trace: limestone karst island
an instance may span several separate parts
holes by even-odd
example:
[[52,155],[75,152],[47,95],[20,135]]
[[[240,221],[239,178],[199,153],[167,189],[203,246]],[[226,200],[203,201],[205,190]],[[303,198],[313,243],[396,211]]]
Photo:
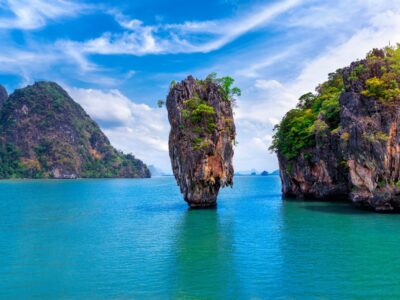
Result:
[[235,95],[240,95],[241,91],[236,87],[231,87],[234,80],[230,77],[216,78],[216,74],[211,74],[204,80],[196,80],[191,76],[179,83],[173,82],[166,102],[171,129],[169,137],[169,151],[173,172],[186,202],[193,208],[204,208],[215,207],[220,187],[233,186],[233,168],[232,161],[234,152],[233,147],[236,135],[232,107]]
[[400,299],[400,236],[396,230],[400,222],[400,0],[351,1],[347,0],[217,0],[190,1],[20,0],[0,0],[0,299],[300,299]]
[[349,199],[357,205],[384,212],[400,210],[400,138],[399,134],[400,98],[400,47],[387,47],[383,49],[374,49],[367,54],[366,58],[352,63],[347,67],[330,74],[328,80],[317,87],[315,94],[309,93],[300,97],[297,107],[286,114],[281,123],[277,125],[271,149],[277,152],[280,165],[283,195],[288,197],[311,198],[325,200]]

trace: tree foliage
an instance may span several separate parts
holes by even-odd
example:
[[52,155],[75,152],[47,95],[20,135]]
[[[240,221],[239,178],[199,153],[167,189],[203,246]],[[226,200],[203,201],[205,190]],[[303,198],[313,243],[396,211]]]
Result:
[[217,77],[217,73],[213,72],[206,77],[206,82],[212,82],[218,84],[220,87],[220,89],[223,99],[227,101],[233,101],[235,96],[241,96],[241,92],[240,88],[232,86],[235,80],[231,77],[230,76],[226,76],[219,78]]
[[[336,132],[340,121],[339,116],[340,112],[339,97],[344,89],[343,74],[343,70],[339,70],[334,73],[330,74],[328,80],[316,88],[316,93],[307,93],[300,97],[297,107],[289,111],[275,128],[272,145],[269,150],[276,151],[288,159],[292,159],[299,155],[300,151],[315,145],[315,133],[319,131],[330,129],[332,132]],[[363,88],[361,95],[379,100],[384,104],[389,104],[400,99],[400,44],[395,47],[387,47],[381,50],[376,48],[366,55],[366,59],[356,62],[352,67],[347,79],[349,85],[354,85],[356,90],[361,86]],[[385,140],[384,136],[381,135],[372,137],[377,140]],[[348,140],[349,136],[348,133],[341,135],[342,140]],[[323,115],[323,121],[318,119],[319,114]]]
[[[315,145],[315,134],[316,130],[320,130],[328,128],[333,130],[339,126],[339,113],[340,109],[339,102],[339,97],[343,89],[343,79],[340,69],[334,73],[329,74],[328,81],[318,86],[316,90],[317,94],[309,93],[303,95],[299,98],[299,102],[296,108],[289,111],[282,120],[280,124],[275,126],[273,140],[270,150],[279,152],[288,159],[294,158],[299,154],[301,150]],[[323,125],[317,118],[321,112],[326,120]]]

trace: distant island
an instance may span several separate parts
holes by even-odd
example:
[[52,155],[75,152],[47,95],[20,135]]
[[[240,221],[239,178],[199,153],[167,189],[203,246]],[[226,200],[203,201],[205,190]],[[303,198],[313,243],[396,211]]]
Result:
[[279,170],[276,170],[269,172],[265,170],[259,173],[256,169],[250,169],[252,170],[242,171],[235,172],[235,176],[274,176],[279,175]]
[[336,200],[349,199],[359,205],[378,211],[400,211],[400,46],[373,50],[367,54],[366,58],[352,63],[347,67],[330,74],[328,80],[317,87],[316,94],[310,93],[301,96],[296,108],[288,112],[276,128],[271,149],[277,153],[281,170],[283,194],[288,197],[326,199]]
[[53,82],[38,82],[32,85],[17,90],[9,96],[4,88],[0,85],[0,178],[60,178],[64,179],[79,178],[110,178],[114,177],[127,178],[150,178],[150,171],[144,163],[130,154],[124,154],[114,148],[99,127],[73,99],[57,84]]

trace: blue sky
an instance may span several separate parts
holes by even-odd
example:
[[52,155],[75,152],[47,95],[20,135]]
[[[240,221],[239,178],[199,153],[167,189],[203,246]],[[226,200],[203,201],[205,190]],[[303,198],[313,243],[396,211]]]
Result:
[[235,169],[240,170],[272,170],[277,168],[277,160],[267,149],[271,141],[272,128],[303,93],[314,90],[315,86],[327,78],[327,74],[365,55],[370,49],[400,42],[400,1],[356,0],[321,1],[317,0],[248,1],[234,0],[192,1],[174,0],[122,1],[0,0],[0,82],[9,92],[38,80],[58,81],[70,94],[100,125],[115,146],[165,170],[170,171],[167,142],[169,127],[165,109],[156,108],[157,100],[167,97],[169,81],[183,79],[190,74],[201,78],[212,72],[233,76],[243,93],[234,112],[239,144],[235,153]]

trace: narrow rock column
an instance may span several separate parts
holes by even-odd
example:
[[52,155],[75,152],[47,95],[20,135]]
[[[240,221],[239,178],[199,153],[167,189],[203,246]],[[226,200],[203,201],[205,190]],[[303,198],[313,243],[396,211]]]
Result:
[[233,176],[234,172],[232,162],[234,152],[233,147],[236,133],[234,124],[231,100],[224,94],[220,85],[212,80],[195,80],[191,75],[188,78],[172,86],[166,102],[171,129],[169,137],[169,151],[173,172],[185,200],[191,208],[210,208],[216,206],[219,188],[233,185]]

